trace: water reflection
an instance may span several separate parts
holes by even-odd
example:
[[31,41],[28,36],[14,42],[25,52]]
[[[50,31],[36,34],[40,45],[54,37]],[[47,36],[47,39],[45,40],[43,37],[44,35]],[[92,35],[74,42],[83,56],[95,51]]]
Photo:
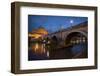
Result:
[[44,54],[46,52],[45,45],[46,44],[40,43],[33,43],[31,44],[32,50],[33,52],[37,54]]
[[[37,43],[35,45],[33,45],[33,50],[36,52],[39,49],[39,44]],[[35,46],[35,47],[34,47]]]
[[29,48],[28,56],[28,60],[41,60],[56,59],[64,59],[79,58],[86,58],[87,56],[87,42],[86,38],[82,37],[81,38],[77,37],[72,37],[74,38],[70,39],[69,43],[70,43],[70,45],[68,44],[67,46],[67,43],[64,47],[62,44],[62,46],[57,43],[56,40],[50,40],[52,41],[48,40],[49,41],[44,40],[38,41],[40,40],[36,41],[31,41],[29,45],[30,45]]
[[45,51],[49,49],[46,49],[46,44],[44,43],[40,43],[36,42],[38,43],[31,43],[31,46],[32,50],[35,54],[45,56],[49,57],[49,51]]
[[41,42],[31,42],[29,47],[28,56],[28,60],[40,60],[49,59],[49,52],[46,48],[46,44]]
[[49,58],[49,51],[47,51],[47,55]]

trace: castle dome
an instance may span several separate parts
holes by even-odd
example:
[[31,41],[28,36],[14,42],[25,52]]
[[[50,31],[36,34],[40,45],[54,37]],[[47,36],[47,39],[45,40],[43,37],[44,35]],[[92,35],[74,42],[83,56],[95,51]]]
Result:
[[32,33],[44,35],[47,35],[48,33],[48,32],[45,28],[41,27],[37,29],[32,31]]
[[40,28],[33,30],[30,34],[29,32],[29,37],[38,38],[48,34],[48,32],[45,28],[41,27],[38,27]]

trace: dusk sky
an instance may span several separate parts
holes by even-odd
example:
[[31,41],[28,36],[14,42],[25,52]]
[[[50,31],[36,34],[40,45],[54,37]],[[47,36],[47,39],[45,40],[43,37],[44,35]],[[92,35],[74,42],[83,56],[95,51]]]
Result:
[[88,21],[88,18],[86,17],[81,17],[67,16],[57,16],[43,15],[28,15],[28,31],[31,32],[33,32],[31,31],[40,27],[44,27],[49,33],[58,31],[59,29],[63,28],[64,29],[69,27],[72,26],[79,24],[83,22]]

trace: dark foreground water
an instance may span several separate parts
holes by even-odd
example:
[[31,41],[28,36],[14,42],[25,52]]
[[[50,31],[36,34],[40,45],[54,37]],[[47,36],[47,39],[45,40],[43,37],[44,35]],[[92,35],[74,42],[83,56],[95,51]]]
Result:
[[29,47],[28,52],[28,60],[42,60],[57,59],[66,59],[81,58],[87,58],[87,44],[86,43],[82,43],[67,47],[55,48],[57,47],[50,47],[50,45],[47,45],[43,43],[31,43],[31,47]]

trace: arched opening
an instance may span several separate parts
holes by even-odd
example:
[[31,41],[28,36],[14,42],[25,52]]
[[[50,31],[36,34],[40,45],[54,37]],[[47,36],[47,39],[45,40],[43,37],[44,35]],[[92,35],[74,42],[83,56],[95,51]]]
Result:
[[65,43],[66,45],[70,45],[71,46],[67,48],[70,48],[70,50],[72,53],[73,57],[71,58],[87,58],[87,50],[88,52],[87,47],[88,43],[87,38],[87,36],[80,32],[73,32],[69,34],[66,38]]
[[65,40],[65,43],[68,44],[74,44],[87,43],[87,36],[80,32],[73,32],[68,35],[67,36]]
[[58,40],[56,36],[53,36],[51,39],[53,45],[57,45],[58,44]]
[[53,35],[52,40],[56,40],[57,42],[57,38],[58,37],[54,36]]

